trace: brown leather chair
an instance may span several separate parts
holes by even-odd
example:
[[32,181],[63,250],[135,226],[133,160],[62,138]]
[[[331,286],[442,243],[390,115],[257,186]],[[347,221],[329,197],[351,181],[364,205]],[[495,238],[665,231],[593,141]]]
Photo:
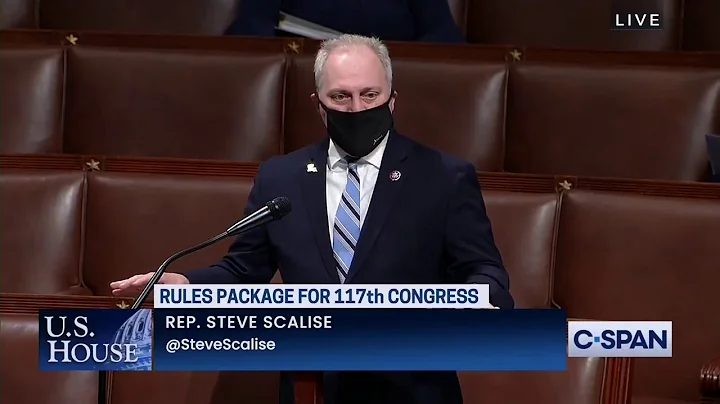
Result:
[[570,316],[603,320],[673,320],[673,358],[636,358],[633,379],[633,402],[655,402],[660,399],[697,402],[699,378],[702,365],[720,353],[720,324],[717,320],[717,286],[720,282],[720,251],[717,244],[717,230],[720,226],[720,199],[713,199],[648,196],[630,192],[618,193],[574,189],[565,193],[562,206],[556,259],[554,299]]
[[717,23],[717,16],[720,15],[720,2],[711,0],[684,1],[684,16],[685,22],[683,26],[683,50],[692,51],[720,51],[720,27]]
[[[438,47],[422,44],[390,44],[395,58],[396,86],[400,96],[396,111],[397,129],[423,143],[471,160],[479,170],[681,180],[703,180],[708,172],[703,137],[706,132],[720,131],[720,95],[715,89],[720,79],[720,59],[705,55],[673,55],[603,54],[599,57],[587,52],[520,52],[517,59],[500,48],[464,47]],[[244,38],[188,38],[188,47],[218,46],[211,51],[185,49],[172,37],[149,40],[149,46],[176,48],[155,53],[140,47],[144,40],[137,36],[87,34],[81,39],[100,46],[69,46],[64,152],[72,153],[203,158],[259,162],[275,154],[292,151],[324,137],[324,129],[308,96],[313,90],[311,41],[299,41],[299,55],[289,57],[288,78],[283,79],[285,60],[281,50],[284,40],[246,40],[252,52],[228,52],[231,43],[243,48]],[[9,152],[49,149],[25,137],[28,119],[22,118],[16,135],[4,137]],[[208,105],[197,101],[197,94],[206,94],[218,102]],[[10,120],[34,110],[37,103],[23,107]],[[505,59],[512,61],[508,75]],[[122,42],[122,49],[111,45]]]
[[[169,256],[215,236],[243,217],[243,210],[252,185],[252,178],[214,176],[97,172],[88,175],[88,187],[86,244],[84,260],[84,281],[95,294],[107,296],[110,292],[109,282],[139,273],[153,271]],[[212,265],[226,253],[232,238],[176,261],[168,270],[180,271]]]
[[96,404],[98,400],[98,373],[89,371],[85,372],[42,372],[38,370],[38,323],[37,308],[32,310],[3,302],[0,306],[0,402],[6,403],[51,404],[63,403],[84,404]]
[[556,193],[531,193],[488,190],[484,190],[483,194],[488,215],[491,221],[495,240],[511,279],[511,289],[517,308],[552,308],[552,287],[556,238],[560,204]]
[[[522,0],[471,0],[468,7],[467,35],[470,42],[489,44],[515,44],[520,46],[602,50],[629,50],[646,51],[677,50],[679,46],[679,33],[682,16],[681,0],[635,0],[631,2],[620,2],[612,0],[577,1],[571,0],[550,0],[541,2]],[[663,29],[652,31],[611,31],[611,12],[662,13],[665,19]],[[637,5],[635,9],[617,9],[613,6],[624,4]]]
[[281,141],[285,60],[281,53],[260,53],[248,54],[240,52],[166,51],[121,48],[79,47],[68,49],[68,69],[65,126],[65,153],[163,157],[184,157],[246,161],[261,161],[281,152]]
[[[219,234],[243,216],[243,209],[252,185],[252,177],[166,174],[148,174],[129,172],[93,172],[89,176],[87,228],[88,246],[85,257],[85,276],[87,284],[98,294],[109,294],[109,281],[146,271],[152,271],[170,255]],[[134,373],[118,372],[110,377],[108,404],[132,404],[155,403],[161,401],[206,404],[236,403],[238,398],[253,403],[277,403],[279,376],[278,372],[168,372]],[[210,265],[224,255],[231,241],[229,239],[176,262],[168,271],[179,271]],[[140,170],[144,166],[117,159],[106,163],[106,167],[127,170]]]
[[83,171],[37,170],[5,169],[0,177],[0,221],[2,225],[0,233],[0,265],[2,272],[1,292],[59,294],[89,294],[88,290],[82,287],[80,267],[83,237],[85,177]]
[[43,29],[58,29],[82,31],[96,31],[129,32],[155,34],[176,34],[221,35],[234,19],[241,0],[185,0],[178,2],[171,0],[155,0],[151,2],[140,0],[105,0],[101,2],[90,0],[52,0],[48,1],[38,0],[40,2],[39,11],[40,24]]
[[[494,404],[517,403],[553,404],[627,404],[627,391],[629,360],[625,359],[605,358],[568,358],[567,372],[535,372],[459,373],[465,404]],[[618,372],[616,365],[623,363],[623,371]]]
[[695,181],[704,179],[709,172],[703,136],[720,129],[720,69],[617,65],[593,63],[579,64],[545,63],[528,61],[512,65],[509,84],[506,136],[507,147],[505,169],[511,172],[547,174],[563,174],[598,177],[644,178]]
[[[536,193],[484,190],[483,194],[497,244],[511,278],[511,289],[518,308],[552,308],[552,288],[557,234],[561,205],[561,195],[554,193]],[[625,398],[616,397],[613,392],[628,382],[626,374],[616,372],[615,363],[620,363],[629,368],[629,360],[594,358],[570,358],[568,362],[568,372],[459,372],[465,402],[494,404],[524,402],[555,404],[572,404],[625,403]]]
[[[2,70],[0,77],[0,122],[2,122],[2,137],[0,137],[0,153],[60,153],[62,149],[62,125],[64,74],[64,55],[61,47],[25,47],[3,46],[0,50],[0,63]],[[3,14],[8,10],[3,9]]]
[[2,10],[2,15],[0,15],[0,29],[34,29],[38,28],[37,9],[37,4],[38,0],[0,0],[0,10]]
[[[498,171],[502,170],[503,135],[505,108],[505,85],[507,78],[506,66],[503,59],[470,61],[466,60],[437,60],[406,58],[395,58],[393,62],[394,88],[398,93],[395,115],[396,128],[405,135],[433,147],[461,156],[473,162],[478,170],[489,171]],[[313,55],[304,55],[293,58],[290,62],[287,81],[285,127],[285,152],[293,151],[319,140],[326,136],[324,127],[315,107],[311,103],[310,96],[315,90],[313,75]]]

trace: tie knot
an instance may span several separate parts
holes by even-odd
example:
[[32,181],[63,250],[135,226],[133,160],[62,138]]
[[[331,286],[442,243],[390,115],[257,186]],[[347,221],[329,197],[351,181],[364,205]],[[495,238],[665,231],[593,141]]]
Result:
[[357,165],[358,160],[359,162],[359,158],[354,157],[350,156],[346,156],[344,159],[346,162],[349,168],[354,169]]

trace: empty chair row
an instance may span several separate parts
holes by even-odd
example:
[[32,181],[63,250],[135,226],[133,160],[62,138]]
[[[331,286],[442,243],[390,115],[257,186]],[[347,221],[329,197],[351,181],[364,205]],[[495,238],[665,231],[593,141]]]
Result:
[[[667,183],[648,181],[617,181],[485,173],[480,175],[485,200],[498,245],[512,280],[512,291],[519,308],[563,307],[571,317],[611,320],[673,320],[673,358],[636,361],[633,392],[638,397],[659,397],[691,400],[697,397],[698,373],[704,362],[719,354],[720,324],[715,320],[720,276],[716,229],[720,227],[720,186],[713,184]],[[105,166],[116,171],[104,171],[99,161],[90,162],[97,170],[21,169],[16,157],[14,164],[0,164],[4,174],[0,178],[0,221],[0,263],[4,269],[0,292],[109,295],[109,281],[155,269],[168,255],[218,234],[239,218],[253,181],[250,166],[231,165],[224,175],[216,166],[197,163],[197,172],[215,173],[189,175],[193,162],[105,160]],[[229,240],[178,261],[171,270],[182,271],[216,262],[226,251]]]
[[[613,0],[597,0],[590,2],[580,2],[573,0],[546,0],[541,3],[533,0],[447,0],[454,20],[466,33],[469,42],[487,44],[512,44],[558,48],[631,50],[720,50],[720,29],[715,22],[720,12],[720,3],[713,0],[627,0],[620,2]],[[90,0],[1,0],[0,6],[4,11],[0,29],[61,29],[173,34],[221,35],[242,9],[242,0],[186,0],[179,4],[171,0],[157,0],[150,2],[139,0],[106,0],[102,2]],[[612,12],[660,14],[663,20],[662,29],[646,31],[611,31]]]
[[[428,47],[416,44],[391,46],[394,56],[397,130],[425,144],[471,160],[479,170],[527,173],[701,181],[710,173],[704,137],[708,133],[720,132],[720,63],[710,67],[677,65],[685,60],[653,65],[641,55],[610,56],[605,63],[583,53],[559,55],[552,52],[533,58],[531,51],[516,60],[500,48],[476,48],[472,58],[447,58],[417,59]],[[3,71],[0,82],[1,153],[69,153],[262,161],[274,155],[292,151],[324,137],[324,129],[309,96],[314,90],[311,52],[284,54],[279,39],[274,50],[242,50],[243,39],[229,43],[241,50],[148,49],[128,47],[3,45],[0,55]]]

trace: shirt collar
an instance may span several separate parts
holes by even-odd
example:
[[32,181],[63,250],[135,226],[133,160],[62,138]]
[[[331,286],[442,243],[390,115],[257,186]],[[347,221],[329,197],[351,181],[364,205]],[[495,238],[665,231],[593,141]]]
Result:
[[[382,160],[390,134],[388,133],[377,147],[369,154],[358,161],[367,163],[378,169],[380,168]],[[328,150],[328,156],[327,163],[329,169],[332,169],[342,162],[347,154],[341,149],[330,139]]]

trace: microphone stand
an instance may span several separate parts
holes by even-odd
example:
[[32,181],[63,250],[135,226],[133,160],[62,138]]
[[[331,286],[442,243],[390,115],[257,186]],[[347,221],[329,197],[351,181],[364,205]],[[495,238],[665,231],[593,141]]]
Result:
[[197,245],[176,253],[167,258],[157,269],[131,307],[132,310],[139,309],[140,307],[147,299],[153,288],[159,281],[169,265],[178,259],[214,244],[234,234],[226,232],[218,235]]
[[[214,244],[226,238],[251,230],[272,220],[270,217],[269,220],[259,220],[244,227],[238,225],[243,221],[237,223],[226,231],[216,236],[197,245],[173,254],[162,263],[153,275],[141,293],[131,306],[131,310],[139,309],[147,298],[166,270],[169,265],[178,259]],[[106,391],[105,387],[107,378],[107,372],[99,371],[99,385],[104,387],[98,390],[99,399],[98,403],[105,404],[107,401]]]
[[[139,309],[145,301],[168,267],[172,263],[178,259],[214,244],[229,237],[241,234],[254,229],[275,219],[271,216],[256,215],[258,211],[224,232],[195,246],[183,250],[172,255],[163,262],[157,269],[131,307],[132,310]],[[241,223],[246,225],[241,227]]]

